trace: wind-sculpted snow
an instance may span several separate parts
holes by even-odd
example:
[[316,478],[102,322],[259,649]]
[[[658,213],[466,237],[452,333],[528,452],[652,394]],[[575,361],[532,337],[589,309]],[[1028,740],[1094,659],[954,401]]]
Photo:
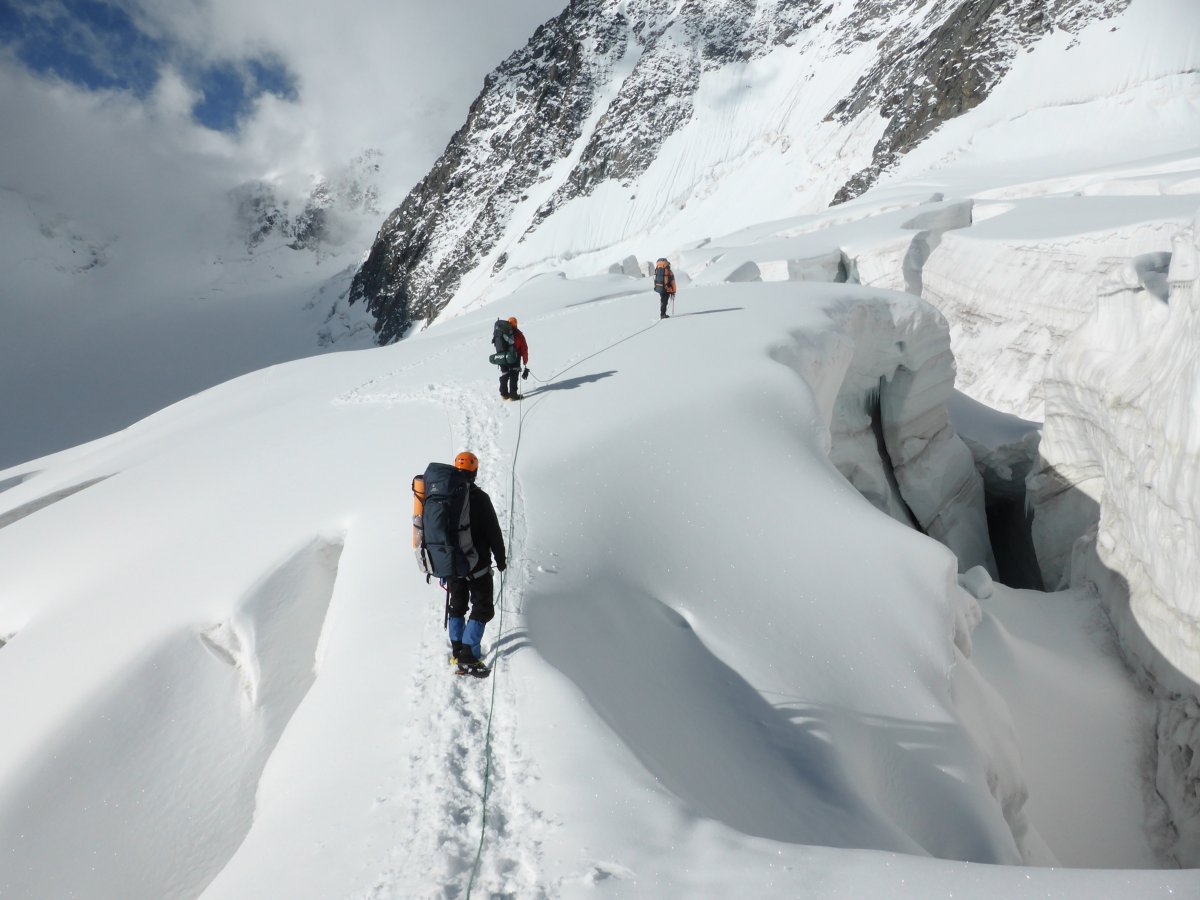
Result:
[[[896,542],[918,534],[849,501],[842,479],[796,482],[810,459],[824,466],[831,438],[836,449],[846,412],[838,398],[875,392],[884,373],[895,377],[904,364],[935,373],[928,394],[898,386],[891,438],[923,436],[931,458],[942,452],[923,409],[949,371],[944,328],[934,310],[903,295],[878,296],[861,288],[809,289],[816,306],[794,307],[790,285],[767,284],[732,290],[695,289],[713,317],[734,320],[698,330],[685,314],[632,342],[613,347],[592,364],[617,370],[621,377],[597,382],[589,392],[636,411],[631,391],[655,370],[644,348],[651,336],[660,353],[676,347],[702,357],[715,352],[714,337],[744,363],[735,370],[707,376],[697,386],[734,392],[745,400],[722,411],[716,443],[706,397],[683,394],[654,415],[676,445],[708,456],[727,476],[698,487],[674,474],[679,464],[665,458],[661,474],[640,465],[648,424],[643,413],[616,422],[594,417],[589,400],[555,409],[556,450],[551,458],[535,436],[546,426],[540,398],[527,415],[525,465],[554,473],[548,483],[568,483],[576,504],[553,505],[541,484],[526,482],[527,509],[542,511],[535,532],[550,543],[567,563],[554,574],[536,576],[526,598],[530,639],[547,660],[567,674],[633,753],[664,786],[697,811],[746,833],[785,841],[885,848],[967,859],[1016,862],[1021,852],[998,807],[968,828],[946,829],[943,816],[915,812],[909,800],[922,795],[931,809],[973,809],[989,781],[980,769],[964,783],[940,776],[924,746],[970,746],[971,737],[949,718],[901,715],[880,696],[862,706],[825,696],[833,659],[792,634],[790,622],[806,621],[805,632],[844,649],[849,666],[874,638],[839,636],[832,609],[869,628],[908,630],[878,593],[844,585],[834,589],[810,565],[794,571],[791,560],[835,552],[831,526],[849,516],[865,528],[896,528]],[[940,663],[927,672],[931,702],[949,711],[945,672],[952,668],[953,562],[947,555],[929,589],[938,609],[922,612],[941,621]],[[726,296],[746,297],[760,316],[791,318],[797,333],[748,352],[760,340],[741,306],[719,302]],[[761,460],[746,441],[764,415],[794,441],[790,451]],[[641,526],[627,533],[605,529],[600,542],[581,523],[625,522],[633,506]],[[980,494],[975,514],[982,528],[982,493],[967,450],[959,444],[964,466],[956,468]],[[690,536],[684,546],[640,537],[682,529]],[[866,773],[878,765],[896,772],[894,787],[874,783]],[[761,693],[795,698],[778,710],[758,698]],[[754,496],[751,515],[737,513],[737,496]],[[792,596],[781,619],[772,598]],[[860,747],[851,756],[830,754],[830,747]],[[575,460],[605,460],[600,472]],[[901,462],[917,468],[911,449]],[[952,488],[940,500],[960,499]]]
[[246,593],[227,619],[198,628],[146,628],[146,623],[126,621],[124,634],[104,621],[109,615],[125,620],[119,609],[89,609],[85,603],[65,611],[72,621],[54,626],[55,613],[40,617],[5,654],[7,669],[37,676],[37,697],[17,697],[33,684],[8,685],[5,716],[7,733],[1,766],[11,775],[0,782],[0,845],[7,861],[0,873],[0,891],[15,896],[195,897],[217,873],[251,827],[258,779],[286,725],[313,682],[315,652],[337,568],[340,546],[318,542],[300,551]]
[[[207,896],[444,896],[449,895],[574,896],[603,884],[626,895],[728,892],[787,897],[822,873],[850,896],[938,896],[969,883],[998,898],[1028,884],[1091,897],[1097,876],[937,861],[1054,862],[1061,835],[1031,815],[1017,723],[970,654],[995,587],[980,567],[963,576],[947,547],[873,508],[833,465],[850,416],[878,396],[882,438],[870,427],[855,443],[932,534],[954,507],[962,524],[944,539],[978,532],[982,511],[961,499],[962,448],[944,423],[951,369],[942,317],[914,296],[848,284],[691,282],[673,320],[661,321],[645,281],[615,274],[586,280],[536,278],[504,304],[530,337],[532,374],[522,404],[501,403],[487,358],[493,308],[456,317],[392,347],[279,366],[212,389],[106,440],[1,474],[3,511],[109,473],[108,479],[12,522],[0,536],[0,686],[12,733],[0,761],[4,837],[21,845],[24,868],[3,871],[16,895]],[[464,683],[447,666],[442,590],[420,578],[409,553],[412,474],[469,446],[510,540],[510,563],[484,644],[495,667],[492,681]],[[1122,873],[1131,896],[1194,885],[1186,874]],[[1132,816],[1104,795],[1098,807],[1128,824]],[[1105,756],[1097,777],[1118,777]],[[93,846],[109,858],[93,870]]]
[[1195,222],[1174,236],[1169,273],[1170,297],[1161,298],[1154,259],[1130,259],[1099,292],[1094,312],[1052,359],[1046,375],[1046,419],[1040,469],[1028,478],[1038,550],[1047,584],[1065,581],[1094,588],[1103,597],[1132,662],[1147,673],[1161,696],[1158,775],[1160,791],[1170,806],[1179,837],[1170,848],[1185,865],[1200,863],[1200,807],[1195,800],[1200,778],[1200,718],[1195,709],[1200,692],[1200,608],[1195,587],[1200,576],[1195,549],[1200,543],[1200,450],[1193,411],[1200,402],[1200,349],[1196,345],[1200,299],[1200,230]]

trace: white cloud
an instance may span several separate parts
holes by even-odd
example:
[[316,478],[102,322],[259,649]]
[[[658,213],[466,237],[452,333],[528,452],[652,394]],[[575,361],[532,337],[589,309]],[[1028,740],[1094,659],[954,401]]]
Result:
[[[30,76],[11,59],[0,61],[0,105],[6,125],[0,134],[0,185],[40,199],[87,228],[121,235],[129,247],[143,240],[141,252],[171,255],[185,238],[192,248],[204,230],[221,227],[225,192],[245,180],[270,176],[292,190],[306,190],[314,173],[335,170],[368,147],[384,151],[383,206],[390,208],[426,172],[462,121],[487,72],[526,40],[538,24],[561,10],[564,0],[462,0],[390,3],[355,0],[347,2],[214,0],[206,2],[129,7],[138,24],[173,47],[172,60],[151,95],[143,100],[121,92],[92,92]],[[237,135],[227,136],[198,126],[189,115],[198,95],[183,73],[189,65],[274,56],[297,78],[298,98],[292,103],[264,93]]]

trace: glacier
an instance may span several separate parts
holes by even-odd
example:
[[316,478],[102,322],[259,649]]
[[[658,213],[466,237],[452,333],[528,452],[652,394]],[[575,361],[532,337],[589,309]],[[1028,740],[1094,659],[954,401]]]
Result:
[[[953,32],[955,3],[837,1],[825,7],[643,2],[575,3],[506,63],[479,101],[430,183],[470,185],[447,210],[420,194],[380,234],[402,256],[397,221],[426,243],[434,304],[373,348],[281,363],[319,332],[327,350],[366,347],[371,324],[353,295],[352,247],[320,263],[287,255],[275,234],[255,261],[236,255],[183,277],[185,307],[141,323],[134,303],[83,318],[118,331],[127,352],[181,327],[191,343],[172,356],[179,385],[225,379],[252,358],[267,364],[130,423],[133,406],[89,403],[107,435],[0,469],[0,854],[0,894],[145,897],[725,896],[1142,898],[1200,893],[1200,671],[1197,667],[1194,311],[1200,298],[1200,8],[1187,0],[1054,2],[1047,28],[1013,35],[1033,4],[974,50],[962,107],[951,117],[913,118],[911,106],[963,82],[920,83],[927,38]],[[489,684],[464,684],[447,671],[442,596],[409,562],[411,475],[471,448],[505,523],[512,559],[485,642],[496,672]],[[0,210],[2,222],[33,214],[67,243],[34,244],[60,284],[119,286],[113,245],[34,208]],[[487,358],[492,318],[517,314],[530,340],[532,372],[521,404],[500,404]],[[5,389],[49,408],[48,345],[9,338],[29,372]],[[645,267],[663,253],[675,260],[680,287],[672,320],[659,322]],[[686,82],[672,130],[648,153],[639,112],[671,95]],[[76,380],[89,364],[84,327],[57,349]],[[577,107],[532,106],[556,126],[526,115],[532,93],[570,88]],[[880,112],[901,76],[915,80],[894,122]],[[281,315],[276,356],[257,357]],[[897,156],[898,140],[936,124]],[[863,80],[886,57],[887,78]]]

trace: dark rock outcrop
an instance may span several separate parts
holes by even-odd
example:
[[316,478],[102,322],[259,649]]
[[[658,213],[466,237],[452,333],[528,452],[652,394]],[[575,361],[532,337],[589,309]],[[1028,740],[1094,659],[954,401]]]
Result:
[[[851,177],[832,199],[836,204],[857,196],[873,185],[881,173],[947,121],[981,104],[1008,70],[1016,54],[1052,30],[1073,32],[1095,19],[1111,17],[1128,6],[1130,0],[912,0],[884,3],[860,3],[851,30],[856,40],[878,40],[879,58],[829,116],[837,121],[848,124],[872,106],[890,121],[874,149],[872,164]],[[886,34],[877,31],[874,22],[885,21],[882,12],[905,12],[914,24]]]
[[527,198],[526,191],[544,179],[546,170],[569,154],[582,134],[584,122],[592,110],[597,86],[625,49],[626,23],[620,15],[606,15],[604,0],[583,0],[537,29],[528,46],[513,54],[485,80],[483,91],[472,105],[465,121],[433,168],[385,222],[368,257],[352,283],[350,302],[365,301],[376,320],[378,340],[382,345],[401,337],[414,321],[433,318],[456,289],[463,275],[487,254],[507,228],[516,205]]

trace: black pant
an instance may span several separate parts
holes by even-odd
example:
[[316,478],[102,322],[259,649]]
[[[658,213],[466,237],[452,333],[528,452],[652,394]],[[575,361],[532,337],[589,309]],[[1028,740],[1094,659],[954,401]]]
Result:
[[666,316],[668,303],[670,296],[665,290],[658,290],[660,298],[660,316]]
[[490,568],[470,579],[455,577],[448,579],[449,595],[449,617],[466,618],[469,605],[471,619],[484,623],[491,621],[495,615],[493,596],[494,586],[492,572]]
[[502,366],[499,382],[499,389],[502,397],[516,397],[518,394],[518,380],[521,368],[519,364],[511,367]]

